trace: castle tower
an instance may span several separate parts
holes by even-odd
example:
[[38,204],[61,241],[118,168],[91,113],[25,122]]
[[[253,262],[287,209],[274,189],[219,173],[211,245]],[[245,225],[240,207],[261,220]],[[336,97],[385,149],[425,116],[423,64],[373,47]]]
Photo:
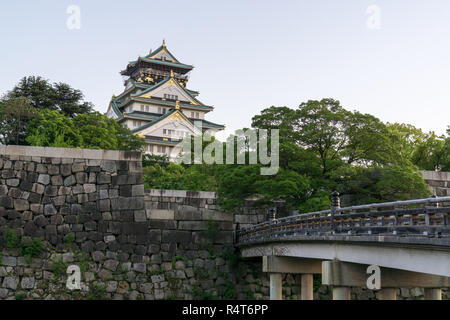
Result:
[[205,120],[205,115],[213,110],[213,106],[205,105],[197,99],[199,92],[187,89],[189,74],[194,67],[179,62],[167,48],[164,40],[162,45],[157,49],[144,57],[140,57],[135,61],[129,62],[126,68],[121,73],[126,79],[124,83],[125,89],[120,95],[112,97],[107,113],[107,117],[115,119],[121,124],[131,129],[134,134],[144,137],[147,143],[146,153],[158,155],[168,155],[172,159],[178,155],[179,151],[173,148],[185,137],[200,134],[199,124],[203,131],[208,130],[215,132],[225,129],[223,125],[213,123]]

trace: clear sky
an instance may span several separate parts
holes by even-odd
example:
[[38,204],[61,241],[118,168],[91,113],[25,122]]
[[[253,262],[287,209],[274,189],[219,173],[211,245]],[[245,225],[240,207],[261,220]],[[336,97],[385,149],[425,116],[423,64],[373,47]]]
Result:
[[[164,37],[168,48],[181,62],[194,65],[188,88],[200,91],[200,101],[216,107],[207,120],[225,124],[232,130],[250,126],[251,118],[261,110],[272,105],[294,107],[310,99],[333,98],[339,100],[345,108],[375,115],[385,122],[403,122],[442,134],[450,123],[450,1],[372,0],[309,0],[226,0],[157,1],[49,0],[34,1],[11,0],[0,2],[0,64],[1,68],[0,95],[12,88],[23,76],[40,75],[54,82],[65,82],[83,91],[87,101],[93,102],[99,111],[105,112],[111,96],[123,92],[123,82],[119,72],[131,61],[159,47]],[[67,7],[77,4],[81,13],[81,29],[69,29]],[[369,8],[375,4],[376,12]]]

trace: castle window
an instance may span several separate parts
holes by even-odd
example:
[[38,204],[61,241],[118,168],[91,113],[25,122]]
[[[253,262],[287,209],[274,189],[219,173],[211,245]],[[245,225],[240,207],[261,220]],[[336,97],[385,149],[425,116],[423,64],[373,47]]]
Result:
[[163,129],[163,134],[166,135],[167,134],[167,130],[165,129]]
[[140,109],[141,107],[141,111],[144,111],[145,107],[145,106],[141,104]]
[[191,118],[194,118],[194,114],[196,113],[192,112],[191,113]]
[[196,112],[196,118],[199,119],[199,112]]
[[157,149],[158,152],[161,153],[165,153],[166,151],[166,147],[164,146],[158,146]]
[[147,113],[148,111],[149,113],[149,106],[146,106],[145,108]]

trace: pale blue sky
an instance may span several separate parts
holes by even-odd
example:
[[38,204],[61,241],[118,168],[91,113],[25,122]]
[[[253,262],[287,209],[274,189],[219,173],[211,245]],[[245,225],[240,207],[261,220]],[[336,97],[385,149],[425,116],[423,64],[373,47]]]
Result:
[[[120,1],[54,0],[30,1],[15,0],[0,2],[0,62],[1,66],[0,89],[1,94],[12,88],[22,76],[40,75],[54,82],[65,82],[83,91],[88,101],[92,101],[100,112],[105,112],[112,93],[118,95],[123,89],[122,79],[119,73],[128,62],[157,48],[165,37],[169,49],[181,62],[196,65],[187,87],[200,91],[200,100],[217,108],[206,119],[225,124],[230,129],[249,127],[253,116],[270,105],[295,107],[303,101],[328,97],[340,100],[344,107],[375,115],[384,121],[410,123],[425,130],[434,130],[441,135],[450,123],[450,0],[409,1],[405,0],[303,1],[299,0],[181,1]],[[81,8],[81,30],[70,30],[66,27],[67,7],[73,4]],[[366,27],[368,5],[377,5],[381,10],[381,30],[374,30]]]

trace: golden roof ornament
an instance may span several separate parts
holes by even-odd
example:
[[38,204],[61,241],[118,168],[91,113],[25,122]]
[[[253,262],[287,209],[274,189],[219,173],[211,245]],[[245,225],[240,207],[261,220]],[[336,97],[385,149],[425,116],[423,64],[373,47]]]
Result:
[[162,47],[163,45],[164,49],[166,46],[165,39],[163,39]]
[[180,110],[180,107],[179,100],[177,100],[176,103],[175,109],[178,110]]
[[172,69],[171,68],[170,77],[173,78],[174,76],[174,74]]

